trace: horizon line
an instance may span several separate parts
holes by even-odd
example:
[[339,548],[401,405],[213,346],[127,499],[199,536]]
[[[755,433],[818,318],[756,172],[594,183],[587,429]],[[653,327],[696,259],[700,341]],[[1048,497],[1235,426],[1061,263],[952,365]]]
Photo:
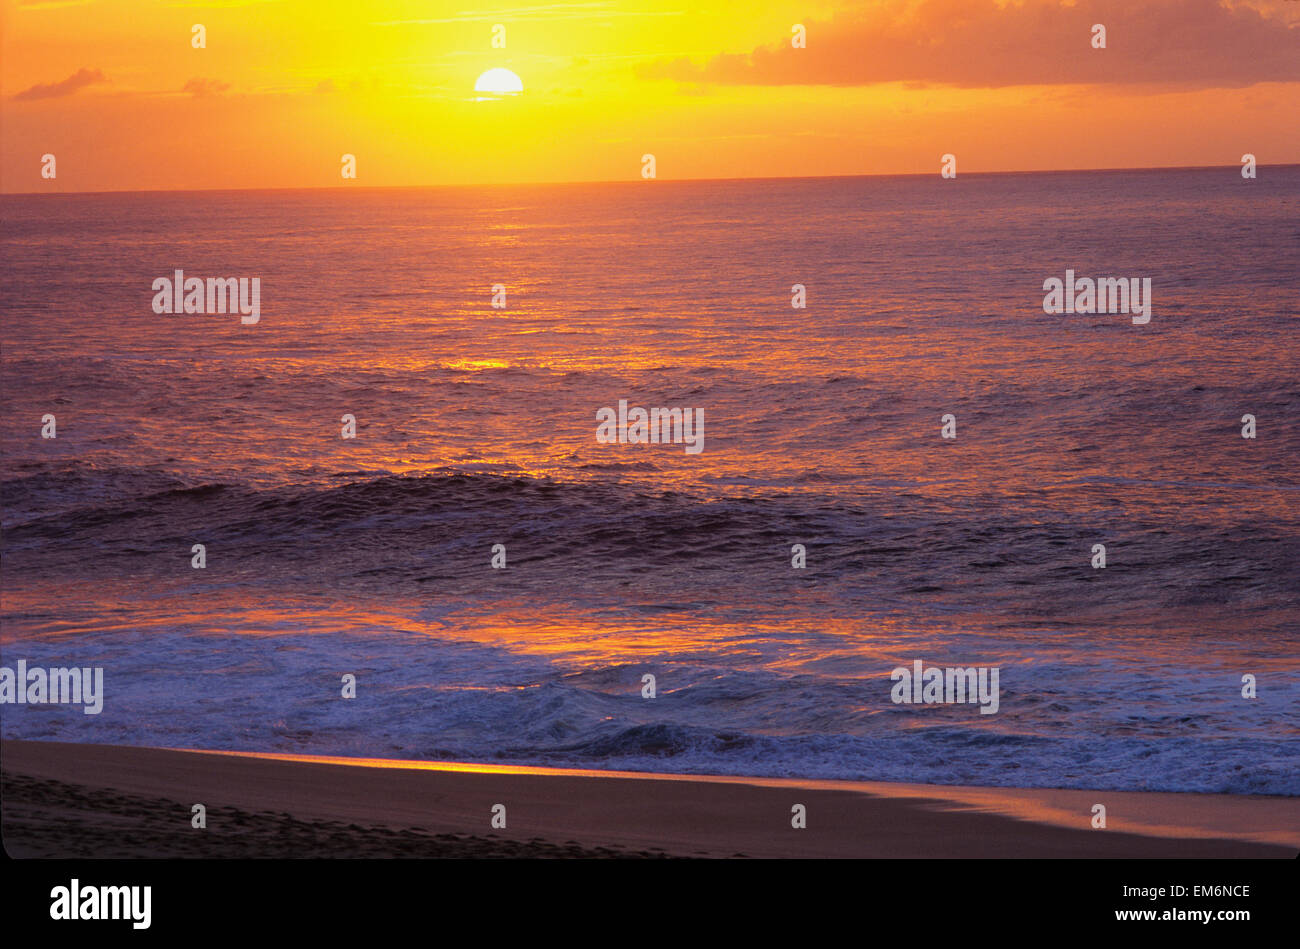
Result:
[[[545,187],[616,184],[635,184],[650,180],[667,183],[735,182],[742,181],[806,181],[872,178],[888,178],[933,177],[937,172],[910,172],[906,173],[873,173],[837,175],[743,176],[725,178],[713,177],[656,179],[623,178],[572,180],[518,181],[487,183],[383,185],[364,185],[350,184],[285,187],[121,189],[85,191],[9,191],[0,189],[0,197],[40,196],[44,197],[140,194],[228,193],[301,191],[324,192],[363,190],[369,191],[384,190],[470,189]],[[1218,165],[1144,166],[1089,168],[1032,169],[964,172],[961,177],[1008,175],[1093,174],[1136,172],[1215,170],[1241,167],[1239,162]],[[1300,167],[1300,162],[1283,162],[1274,164],[1257,163],[1256,168],[1277,168]]]

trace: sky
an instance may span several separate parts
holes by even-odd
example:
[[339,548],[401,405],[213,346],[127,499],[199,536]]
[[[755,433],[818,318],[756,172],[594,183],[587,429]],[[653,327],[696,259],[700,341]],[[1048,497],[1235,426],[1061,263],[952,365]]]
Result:
[[[643,155],[654,154],[657,179],[938,173],[944,154],[955,154],[958,172],[1231,165],[1250,152],[1263,165],[1300,163],[1300,0],[621,0],[497,5],[488,0],[208,0],[0,0],[0,191],[21,192],[447,185],[642,179]],[[493,66],[509,68],[523,80],[522,95],[495,98],[474,93],[476,77]],[[356,179],[341,177],[343,154],[355,155]],[[42,177],[45,154],[55,155],[55,178]],[[1106,47],[1094,48],[1094,24],[1105,26]],[[806,46],[792,46],[794,24],[804,26]],[[204,26],[204,47],[194,47],[194,25]]]

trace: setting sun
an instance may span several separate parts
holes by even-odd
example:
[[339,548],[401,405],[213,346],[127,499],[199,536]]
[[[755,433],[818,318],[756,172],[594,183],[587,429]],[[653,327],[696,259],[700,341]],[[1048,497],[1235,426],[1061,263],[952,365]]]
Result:
[[524,90],[520,77],[510,70],[498,67],[490,69],[481,74],[475,84],[475,91],[481,93],[488,93],[498,95],[518,94]]

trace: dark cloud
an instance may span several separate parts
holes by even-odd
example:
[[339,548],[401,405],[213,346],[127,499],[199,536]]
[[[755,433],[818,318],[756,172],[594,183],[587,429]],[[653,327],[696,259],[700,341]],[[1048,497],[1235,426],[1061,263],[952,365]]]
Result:
[[108,81],[101,71],[82,68],[66,79],[53,83],[39,83],[16,94],[13,98],[17,100],[34,100],[63,97],[73,94],[81,89],[94,84]]
[[182,90],[195,96],[208,96],[221,94],[231,88],[230,83],[214,79],[192,78],[185,85]]
[[[841,13],[826,22],[807,20],[807,49],[792,49],[788,37],[745,54],[723,54],[700,64],[685,59],[661,60],[639,67],[640,77],[723,84],[856,86],[887,81],[981,87],[1039,84],[1173,82],[1235,87],[1263,81],[1300,81],[1300,25],[1290,26],[1278,15],[1268,16],[1249,6],[1226,7],[1217,0],[1079,0],[1071,5],[1055,0],[1000,4],[992,0],[885,0]],[[1099,23],[1107,28],[1107,49],[1091,47],[1092,25]]]

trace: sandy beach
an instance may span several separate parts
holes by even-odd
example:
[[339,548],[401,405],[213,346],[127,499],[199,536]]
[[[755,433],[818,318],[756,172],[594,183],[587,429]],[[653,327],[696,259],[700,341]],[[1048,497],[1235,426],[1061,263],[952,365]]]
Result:
[[[711,857],[955,858],[992,857],[1293,858],[1300,847],[1300,801],[1290,797],[950,787],[873,783],[635,774],[487,765],[282,756],[9,740],[0,745],[4,848],[13,857]],[[1097,802],[1107,806],[1107,829],[1091,829],[1091,808]],[[806,806],[807,829],[792,829],[791,812],[796,803]],[[206,806],[207,829],[191,827],[191,806]],[[506,827],[491,827],[493,806],[506,807]]]

